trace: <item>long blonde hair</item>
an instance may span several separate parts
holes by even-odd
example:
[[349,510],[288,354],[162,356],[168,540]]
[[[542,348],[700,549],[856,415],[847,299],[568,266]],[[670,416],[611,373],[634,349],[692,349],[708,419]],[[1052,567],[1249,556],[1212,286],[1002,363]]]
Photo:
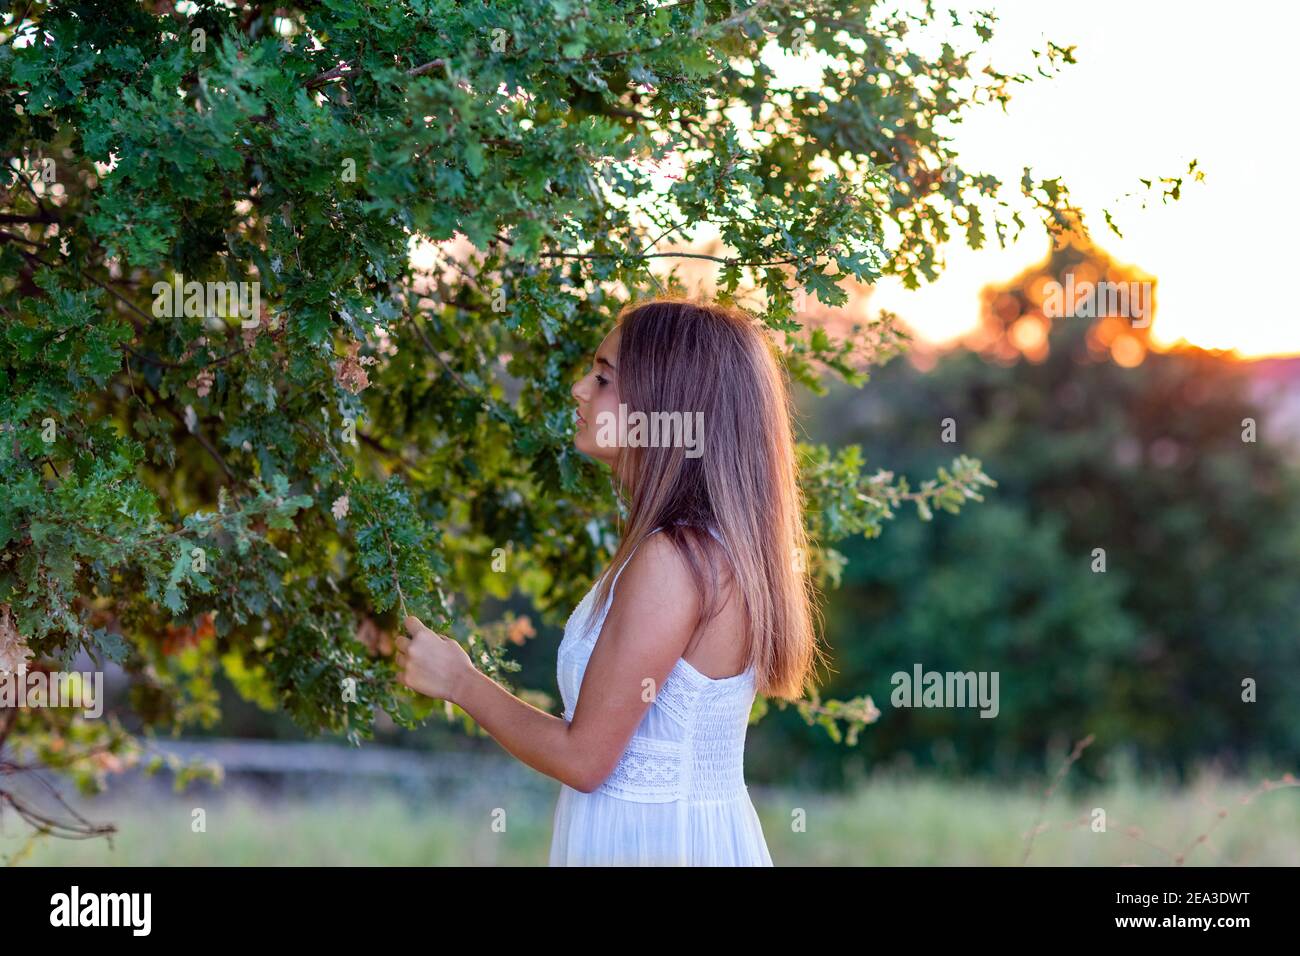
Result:
[[[703,414],[703,453],[689,458],[683,446],[649,447],[642,444],[620,446],[615,473],[624,484],[628,515],[620,543],[597,589],[597,607],[607,602],[614,577],[648,535],[659,527],[689,562],[703,608],[695,634],[722,610],[718,569],[727,560],[742,601],[749,638],[749,662],[755,666],[757,693],[797,701],[814,686],[813,668],[823,660],[814,625],[815,592],[807,570],[808,545],[795,454],[791,401],[783,374],[757,319],[738,308],[677,298],[661,297],[625,306],[618,318],[621,334],[617,364],[620,400],[631,412]],[[721,552],[710,528],[721,538]]]

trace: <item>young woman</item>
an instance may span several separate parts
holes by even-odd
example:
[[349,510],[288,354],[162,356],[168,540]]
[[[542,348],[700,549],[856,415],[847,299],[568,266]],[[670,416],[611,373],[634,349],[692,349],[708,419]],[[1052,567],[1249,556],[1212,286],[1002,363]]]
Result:
[[[625,308],[598,349],[588,372],[574,387],[577,449],[609,466],[629,511],[624,532],[610,565],[569,618],[559,650],[558,677],[565,715],[556,718],[522,701],[473,667],[461,646],[408,618],[397,648],[405,685],[460,706],[516,758],[561,782],[550,855],[550,865],[773,865],[744,780],[742,754],[755,693],[793,700],[805,695],[820,657],[811,617],[812,595],[802,559],[806,549],[787,389],[768,341],[754,318],[737,309],[674,299],[657,299]],[[662,424],[658,431],[636,428],[636,412]]]

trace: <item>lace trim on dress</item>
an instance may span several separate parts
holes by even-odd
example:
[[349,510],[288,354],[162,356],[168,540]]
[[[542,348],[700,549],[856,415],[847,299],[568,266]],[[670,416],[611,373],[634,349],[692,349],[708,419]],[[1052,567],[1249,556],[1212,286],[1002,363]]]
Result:
[[619,764],[597,791],[613,796],[645,802],[669,802],[680,797],[683,756],[681,744],[649,738],[633,737]]

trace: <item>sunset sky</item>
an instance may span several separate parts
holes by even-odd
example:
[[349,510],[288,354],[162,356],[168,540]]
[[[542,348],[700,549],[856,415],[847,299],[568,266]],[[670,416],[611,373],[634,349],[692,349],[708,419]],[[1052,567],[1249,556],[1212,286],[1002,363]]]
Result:
[[[1236,349],[1242,357],[1300,353],[1300,309],[1278,289],[1294,268],[1300,196],[1293,184],[1300,136],[1282,103],[1295,85],[1292,45],[1300,29],[1300,5],[1274,2],[1212,3],[1096,0],[1086,3],[989,0],[1001,19],[991,46],[993,61],[1028,71],[1029,49],[1042,48],[1044,36],[1061,45],[1075,44],[1078,62],[1054,79],[1019,87],[1006,114],[995,108],[977,110],[952,131],[964,168],[992,173],[1014,185],[1027,164],[1038,177],[1063,176],[1075,201],[1089,213],[1094,236],[1109,255],[1157,277],[1159,306],[1151,332],[1158,349],[1184,338],[1202,347]],[[1047,253],[1046,233],[1037,227],[1012,248],[972,252],[958,241],[946,248],[947,271],[937,283],[915,292],[882,283],[871,304],[895,310],[925,337],[942,342],[976,324],[981,286],[1009,279]],[[1135,201],[1115,201],[1141,187],[1137,179],[1180,174],[1197,158],[1206,181],[1185,184],[1181,201],[1140,209]],[[1116,210],[1124,239],[1112,235],[1101,220],[1103,206]]]

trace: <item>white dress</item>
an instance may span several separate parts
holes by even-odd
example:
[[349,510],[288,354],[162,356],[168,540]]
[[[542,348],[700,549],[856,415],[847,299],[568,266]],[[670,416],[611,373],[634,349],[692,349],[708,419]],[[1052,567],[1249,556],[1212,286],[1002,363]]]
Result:
[[[644,716],[616,768],[597,790],[588,794],[563,784],[556,807],[549,862],[550,866],[773,866],[759,820],[744,781],[743,760],[748,720],[756,693],[755,668],[725,679],[711,679],[680,657]],[[613,587],[605,607],[594,611],[595,584],[568,619],[558,654],[558,683],[565,707],[564,720],[572,721],[585,671],[613,598]]]

